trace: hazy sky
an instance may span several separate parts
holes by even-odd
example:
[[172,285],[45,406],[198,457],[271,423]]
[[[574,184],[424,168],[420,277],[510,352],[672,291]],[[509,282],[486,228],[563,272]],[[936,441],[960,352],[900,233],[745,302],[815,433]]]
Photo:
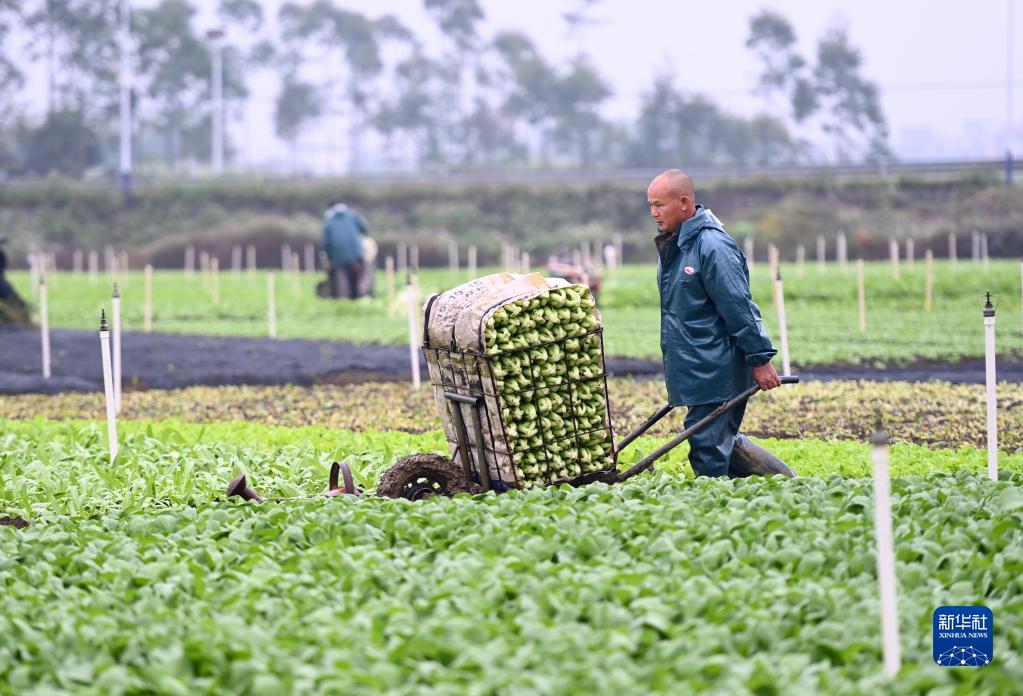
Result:
[[[745,45],[749,17],[764,6],[781,12],[794,24],[804,56],[812,60],[817,38],[837,23],[847,27],[853,44],[862,50],[865,76],[879,83],[896,155],[910,159],[1002,156],[1008,144],[1006,84],[1007,78],[1009,0],[860,0],[853,2],[798,0],[720,0],[716,2],[672,2],[665,0],[604,0],[592,13],[597,22],[580,37],[570,37],[560,14],[576,4],[573,0],[481,0],[487,14],[484,35],[515,28],[529,34],[552,60],[566,60],[583,46],[617,93],[604,112],[612,119],[629,119],[636,113],[638,99],[660,73],[671,72],[682,88],[711,95],[723,107],[748,115],[763,107],[763,100],[751,94],[759,66]],[[285,158],[286,148],[273,137],[271,119],[276,82],[264,77],[253,87],[254,97],[247,124],[232,123],[232,135],[245,160],[257,162]],[[375,16],[392,12],[435,47],[441,41],[418,0],[338,0],[339,4]],[[1015,49],[1014,151],[1023,156],[1023,49]],[[42,74],[34,70],[29,92],[35,104],[42,104]],[[303,151],[336,141],[329,132],[311,136]],[[1019,2],[1013,23],[1017,37],[1023,37],[1023,4]],[[215,0],[202,0],[204,24],[211,24]],[[269,0],[265,4],[274,14],[281,0]],[[152,0],[135,0],[135,6],[152,5]]]

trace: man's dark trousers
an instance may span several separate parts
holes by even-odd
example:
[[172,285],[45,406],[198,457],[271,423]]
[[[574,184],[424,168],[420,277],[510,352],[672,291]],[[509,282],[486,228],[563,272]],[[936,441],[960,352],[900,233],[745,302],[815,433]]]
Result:
[[[727,476],[735,442],[745,411],[747,402],[742,402],[718,417],[688,439],[690,448],[689,459],[696,476]],[[684,423],[685,428],[689,428],[715,410],[721,404],[702,404],[688,407]]]

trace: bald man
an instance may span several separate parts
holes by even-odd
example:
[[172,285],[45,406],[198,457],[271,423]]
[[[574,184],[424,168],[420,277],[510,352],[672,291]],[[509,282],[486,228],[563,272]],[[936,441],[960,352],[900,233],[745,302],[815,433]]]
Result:
[[[687,428],[757,382],[765,391],[780,386],[780,378],[769,360],[777,353],[764,330],[759,309],[752,299],[745,257],[713,212],[696,203],[692,181],[684,172],[673,168],[657,176],[648,187],[648,205],[659,232],[654,240],[659,253],[658,276],[661,304],[661,344],[669,399],[672,405],[688,407],[685,422]],[[738,433],[746,406],[740,404],[689,438],[691,464],[697,476],[735,476],[746,439]]]

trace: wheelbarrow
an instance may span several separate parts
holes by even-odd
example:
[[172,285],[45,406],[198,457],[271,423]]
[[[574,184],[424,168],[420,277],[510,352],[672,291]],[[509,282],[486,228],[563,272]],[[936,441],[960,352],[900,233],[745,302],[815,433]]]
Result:
[[[376,490],[377,496],[421,500],[437,495],[452,496],[457,494],[507,490],[490,480],[488,466],[475,467],[471,456],[468,430],[460,409],[453,409],[458,444],[455,453],[458,462],[438,454],[424,453],[410,455],[399,460],[382,475]],[[619,483],[652,469],[657,461],[732,408],[746,401],[761,389],[756,384],[723,404],[625,471],[620,471],[615,467],[587,473],[571,479],[552,481],[551,485],[566,483],[575,486],[596,482]],[[778,458],[743,435],[738,435],[728,474],[733,478],[761,475],[780,475],[792,478],[797,475]],[[348,464],[335,462],[332,467],[327,498],[345,494],[358,495],[362,492],[356,488]],[[486,451],[483,427],[483,399],[445,392],[446,399],[473,406],[472,427],[478,452]],[[669,403],[659,409],[618,443],[613,458],[615,462],[623,450],[676,408]],[[247,486],[247,478],[243,475],[233,480],[228,488],[228,496],[238,496],[257,502],[265,500]],[[783,376],[782,385],[799,383],[798,376]],[[344,474],[344,487],[339,486],[338,473]]]

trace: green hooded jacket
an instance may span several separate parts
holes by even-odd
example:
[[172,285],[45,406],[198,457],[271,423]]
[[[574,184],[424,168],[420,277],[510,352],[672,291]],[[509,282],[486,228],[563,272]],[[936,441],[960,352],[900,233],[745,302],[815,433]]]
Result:
[[681,225],[676,237],[668,240],[659,256],[658,280],[661,303],[661,341],[666,383],[671,404],[676,406],[718,403],[727,401],[753,385],[752,367],[765,364],[777,353],[763,327],[760,310],[752,300],[745,257],[713,213],[701,205],[694,216]]

